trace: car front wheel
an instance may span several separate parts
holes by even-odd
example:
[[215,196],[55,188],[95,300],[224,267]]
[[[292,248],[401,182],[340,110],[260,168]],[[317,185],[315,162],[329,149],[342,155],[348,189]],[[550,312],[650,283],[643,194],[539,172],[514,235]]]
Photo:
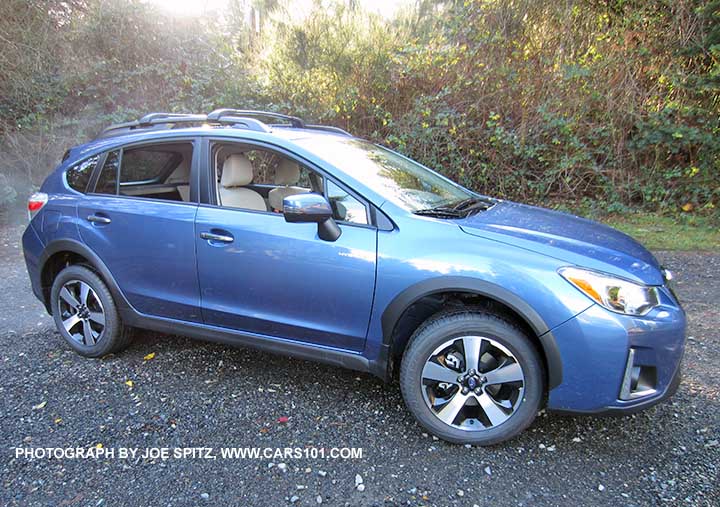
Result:
[[459,311],[433,316],[416,330],[411,338],[403,356],[400,373],[401,390],[407,406],[422,426],[439,437],[450,442],[490,445],[512,438],[529,426],[536,416],[542,402],[544,390],[543,365],[538,353],[527,336],[519,327],[495,314],[483,311]]

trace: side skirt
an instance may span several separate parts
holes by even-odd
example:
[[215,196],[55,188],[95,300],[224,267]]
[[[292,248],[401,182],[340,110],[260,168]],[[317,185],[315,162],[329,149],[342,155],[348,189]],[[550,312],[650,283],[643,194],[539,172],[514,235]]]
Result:
[[263,335],[238,331],[220,327],[185,322],[169,319],[144,315],[126,307],[120,309],[123,321],[127,325],[135,327],[164,333],[181,335],[200,340],[221,343],[233,346],[252,348],[268,352],[332,365],[363,372],[375,372],[371,361],[361,355],[322,346],[292,341],[285,339]]

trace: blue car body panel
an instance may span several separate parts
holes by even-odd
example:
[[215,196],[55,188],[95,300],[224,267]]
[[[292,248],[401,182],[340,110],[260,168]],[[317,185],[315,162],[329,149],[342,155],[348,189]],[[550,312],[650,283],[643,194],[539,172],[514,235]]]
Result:
[[[355,351],[362,351],[365,344],[375,285],[377,232],[374,228],[344,225],[341,237],[335,243],[318,239],[316,224],[296,224],[285,222],[283,215],[204,206],[199,209],[196,223],[197,233],[198,276],[201,284],[204,321],[209,324],[289,339],[315,343]],[[216,243],[202,239],[198,236],[204,230],[234,237],[233,243]]]
[[500,202],[484,213],[474,214],[458,223],[469,234],[509,242],[515,245],[569,262],[613,274],[648,285],[663,285],[663,280],[659,264],[649,251],[632,238],[608,226],[569,214],[511,202]]
[[[631,317],[610,312],[595,304],[573,319],[557,327],[553,331],[563,358],[563,383],[549,393],[548,408],[573,412],[594,412],[604,410],[630,408],[644,401],[640,400],[623,401],[618,398],[629,347],[635,349],[637,363],[657,366],[657,396],[669,388],[679,371],[685,343],[684,337],[686,322],[684,313],[666,293],[663,297],[663,305],[657,307],[643,317]],[[588,364],[589,357],[593,363]]]
[[[195,248],[195,216],[197,212],[197,205],[147,199],[132,199],[124,197],[88,195],[77,207],[80,236],[85,244],[101,258],[107,267],[115,276],[120,288],[134,308],[142,313],[196,322],[202,320]],[[88,222],[84,218],[93,215],[105,217],[112,221],[108,224],[99,224]]]
[[[42,284],[42,269],[51,254],[67,243],[89,250],[108,282],[126,304],[131,315],[154,317],[156,329],[204,330],[210,337],[227,332],[265,343],[266,347],[282,346],[302,357],[314,357],[383,375],[392,345],[393,326],[406,307],[421,297],[442,290],[477,293],[497,299],[522,315],[542,344],[546,357],[555,354],[559,371],[550,371],[549,409],[592,412],[609,409],[628,409],[663,397],[677,376],[684,345],[685,317],[680,305],[666,288],[661,268],[651,253],[633,239],[602,224],[549,210],[501,201],[488,210],[455,220],[416,216],[387,201],[358,178],[353,178],[295,142],[299,137],[336,135],[281,127],[269,133],[230,128],[151,130],[97,140],[72,149],[67,158],[40,188],[51,197],[47,204],[32,220],[23,237],[24,255],[35,294],[47,304],[47,287]],[[339,180],[390,219],[390,229],[340,224],[342,235],[335,243],[319,239],[315,224],[290,224],[278,215],[220,208],[202,203],[174,203],[124,197],[84,195],[67,187],[64,170],[82,160],[137,141],[208,138],[255,142],[287,152]],[[558,268],[577,265],[661,288],[662,304],[643,317],[622,316],[599,306],[557,274]],[[644,400],[620,401],[618,396],[630,346],[641,362],[657,367],[657,394]],[[204,231],[229,234],[233,242],[218,244],[198,236]],[[89,224],[86,216],[101,213],[113,221],[106,225]],[[201,161],[196,171],[209,170]]]
[[472,280],[483,280],[491,294],[503,289],[526,303],[541,315],[544,328],[536,330],[542,333],[582,312],[593,303],[559,276],[546,276],[565,264],[547,256],[528,256],[526,251],[508,244],[480,238],[467,239],[467,235],[456,225],[439,219],[395,215],[398,225],[397,230],[387,232],[381,231],[378,236],[378,279],[376,293],[376,303],[368,341],[370,346],[381,343],[382,331],[382,316],[385,309],[405,290],[436,279],[441,287],[443,279],[453,278],[455,286],[448,289],[471,290]]

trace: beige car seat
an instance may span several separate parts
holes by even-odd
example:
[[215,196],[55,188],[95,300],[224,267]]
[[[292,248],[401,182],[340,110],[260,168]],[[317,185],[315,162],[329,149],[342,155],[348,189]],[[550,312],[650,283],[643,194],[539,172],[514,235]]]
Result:
[[258,192],[244,187],[252,182],[254,175],[253,166],[249,159],[243,154],[231,154],[224,162],[219,191],[220,199],[220,204],[225,207],[241,208],[255,210],[267,211],[267,207],[263,198]]
[[300,178],[300,166],[295,162],[289,159],[283,159],[277,167],[275,171],[275,184],[280,186],[271,190],[268,195],[269,206],[275,211],[282,212],[284,198],[291,195],[310,193],[310,189],[296,186]]

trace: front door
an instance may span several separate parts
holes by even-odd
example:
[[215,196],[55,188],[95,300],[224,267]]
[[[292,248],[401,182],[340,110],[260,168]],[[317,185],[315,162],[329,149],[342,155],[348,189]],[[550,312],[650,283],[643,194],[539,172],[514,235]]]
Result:
[[[281,213],[273,212],[268,195],[274,188],[287,192],[324,192],[325,179],[317,174],[307,174],[310,169],[301,165],[300,171],[288,167],[288,161],[277,154],[258,153],[248,150],[238,154],[239,148],[230,146],[223,152],[216,146],[213,153],[219,167],[212,169],[217,185],[227,185],[217,196],[216,205],[202,206],[198,209],[196,224],[197,257],[204,321],[208,324],[264,335],[358,351],[363,349],[372,306],[375,278],[377,230],[367,224],[367,218],[356,218],[356,223],[338,221],[343,233],[337,241],[330,242],[319,239],[316,224],[286,222]],[[231,165],[254,173],[221,178],[223,159],[231,166],[230,157],[234,157]],[[352,208],[349,199],[356,199],[345,194],[345,209]],[[273,175],[274,168],[283,166],[281,177]],[[243,208],[245,202],[254,209]],[[249,191],[260,195],[250,197]],[[357,216],[358,202],[354,201]]]

